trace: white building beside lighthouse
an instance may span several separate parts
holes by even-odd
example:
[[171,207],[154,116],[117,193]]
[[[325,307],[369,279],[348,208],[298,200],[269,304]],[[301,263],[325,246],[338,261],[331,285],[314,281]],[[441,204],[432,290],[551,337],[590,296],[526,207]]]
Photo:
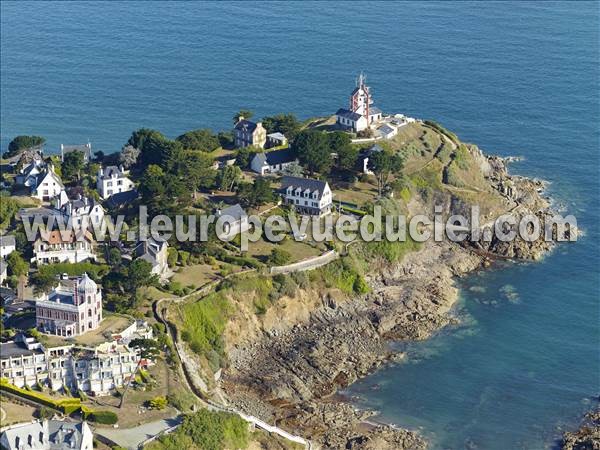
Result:
[[371,94],[370,89],[366,84],[366,77],[361,73],[357,79],[356,86],[350,97],[349,104],[349,109],[339,109],[336,113],[336,123],[343,128],[349,129],[355,132],[363,131],[382,119],[382,111],[373,105],[373,100]]

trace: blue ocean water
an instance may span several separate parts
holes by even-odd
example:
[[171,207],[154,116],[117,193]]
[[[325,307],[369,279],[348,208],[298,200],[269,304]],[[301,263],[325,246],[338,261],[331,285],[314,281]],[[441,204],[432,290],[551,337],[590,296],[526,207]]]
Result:
[[591,396],[600,394],[599,163],[600,84],[599,45],[600,15],[598,2],[468,2],[226,3],[126,2],[1,2],[0,145],[3,150],[16,134],[37,134],[47,137],[47,152],[56,151],[59,145],[91,141],[95,150],[118,151],[133,130],[143,126],[158,129],[172,137],[195,127],[229,128],[233,114],[241,108],[251,108],[258,117],[289,110],[304,118],[328,114],[345,105],[357,72],[365,70],[379,108],[423,118],[433,118],[490,153],[526,157],[511,170],[551,181],[549,194],[576,217],[587,235],[576,244],[564,245],[541,263],[503,266],[462,280],[463,298],[459,313],[466,319],[458,329],[445,331],[430,341],[408,346],[409,362],[383,369],[352,388],[349,393],[360,397],[358,404],[379,408],[384,420],[420,429],[433,440],[436,449],[550,449],[561,427],[575,426],[583,412],[592,406]]

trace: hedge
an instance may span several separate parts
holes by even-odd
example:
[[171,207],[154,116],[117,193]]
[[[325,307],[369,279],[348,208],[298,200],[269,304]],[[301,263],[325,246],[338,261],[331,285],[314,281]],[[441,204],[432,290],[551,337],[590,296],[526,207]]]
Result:
[[365,216],[367,214],[365,211],[347,206],[343,205],[341,205],[341,210],[344,212],[346,212],[354,214],[361,216]]
[[4,378],[0,380],[0,390],[2,390],[35,402],[63,412],[68,415],[80,409],[81,407],[81,401],[79,398],[59,399],[55,400],[41,393],[20,388],[11,384]]

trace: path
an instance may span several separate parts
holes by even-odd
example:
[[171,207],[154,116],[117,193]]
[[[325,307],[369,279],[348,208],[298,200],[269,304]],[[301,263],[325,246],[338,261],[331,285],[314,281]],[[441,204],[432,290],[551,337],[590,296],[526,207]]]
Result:
[[[276,434],[285,439],[305,446],[308,450],[312,450],[313,446],[311,442],[299,436],[294,435],[276,426],[271,425],[253,416],[248,415],[241,411],[226,405],[216,403],[208,397],[208,390],[206,384],[194,369],[196,365],[192,359],[188,357],[183,346],[179,342],[176,328],[164,317],[167,306],[161,306],[163,302],[169,302],[178,303],[196,295],[200,296],[205,295],[213,289],[220,283],[225,280],[240,275],[256,271],[256,269],[247,269],[210,282],[201,287],[197,290],[185,296],[181,297],[162,298],[155,301],[152,306],[156,320],[164,324],[173,341],[178,359],[181,361],[178,367],[191,393],[199,400],[203,407],[213,411],[218,411],[231,413],[237,415],[248,422],[265,431]],[[154,433],[148,440],[160,433]]]
[[142,444],[155,436],[181,424],[182,416],[164,419],[143,424],[133,428],[124,429],[112,428],[97,428],[94,430],[96,434],[103,436],[122,447],[133,450],[136,450]]

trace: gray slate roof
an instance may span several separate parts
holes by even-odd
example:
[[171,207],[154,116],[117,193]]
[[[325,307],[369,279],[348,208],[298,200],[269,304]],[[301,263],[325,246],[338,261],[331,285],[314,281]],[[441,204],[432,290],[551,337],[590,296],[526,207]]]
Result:
[[294,152],[290,149],[284,149],[268,152],[262,153],[257,153],[254,157],[262,166],[265,162],[269,165],[272,165],[284,163],[288,163],[296,160]]
[[117,177],[122,177],[123,173],[118,166],[108,166],[103,170],[103,174],[100,179],[110,179],[114,175]]
[[303,191],[307,189],[311,192],[318,191],[319,193],[318,198],[321,198],[325,188],[328,182],[309,178],[305,178],[288,176],[284,176],[282,179],[282,189],[285,191],[288,187],[292,186],[294,188],[300,187]]
[[370,107],[369,108],[369,112],[371,115],[378,114],[382,114],[382,110],[377,107],[372,106]]
[[355,112],[346,109],[340,108],[336,113],[336,115],[348,119],[355,121],[359,120],[362,116],[359,114]]
[[246,119],[241,119],[243,120],[238,121],[236,125],[235,124],[235,129],[241,131],[252,133],[256,129],[257,125],[255,122],[250,121]]
[[13,235],[3,235],[5,236],[0,236],[0,246],[4,247],[5,246],[15,246],[16,244],[15,236]]
[[219,216],[224,216],[233,218],[235,221],[239,221],[242,217],[247,216],[246,212],[244,210],[239,203],[228,207],[221,210],[216,214]]

